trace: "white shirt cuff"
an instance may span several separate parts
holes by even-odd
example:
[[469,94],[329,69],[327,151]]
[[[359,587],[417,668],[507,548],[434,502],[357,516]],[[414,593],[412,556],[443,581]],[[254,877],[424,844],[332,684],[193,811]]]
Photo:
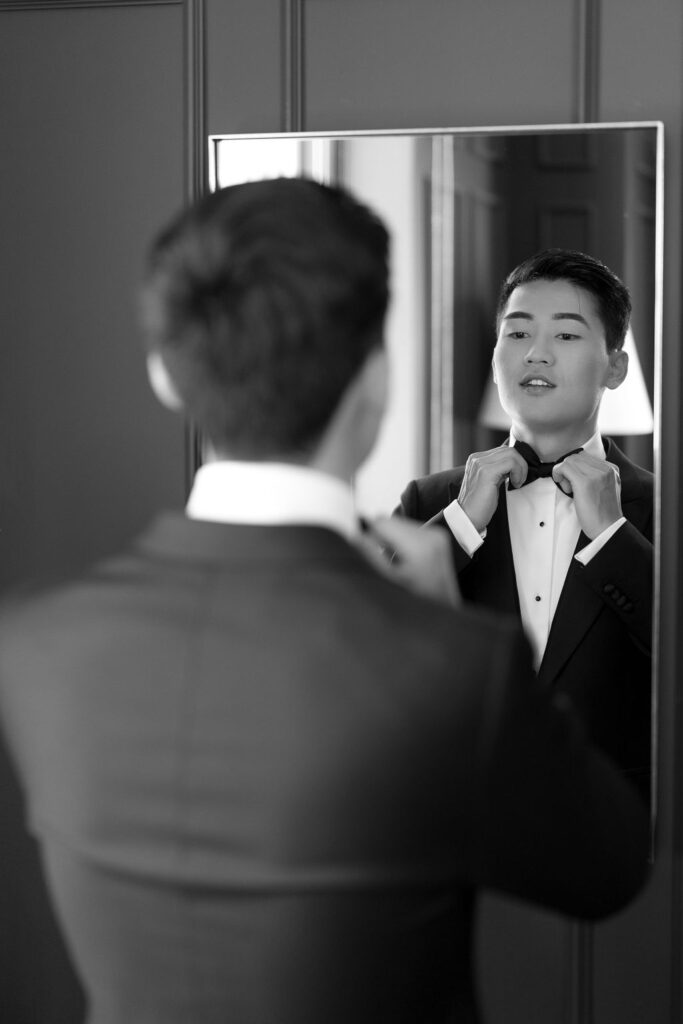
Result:
[[587,565],[591,560],[626,521],[623,516],[608,527],[573,557],[584,565]]
[[444,519],[460,547],[471,557],[482,544],[486,536],[486,528],[481,534],[476,528],[461,507],[456,499],[443,510]]

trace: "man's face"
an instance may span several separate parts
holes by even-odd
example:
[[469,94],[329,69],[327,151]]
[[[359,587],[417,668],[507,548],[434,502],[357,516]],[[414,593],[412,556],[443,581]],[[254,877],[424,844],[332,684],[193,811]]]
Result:
[[503,312],[493,357],[494,378],[498,386],[501,403],[515,425],[536,433],[576,430],[589,436],[597,429],[597,414],[604,387],[617,387],[625,374],[623,353],[607,352],[604,327],[598,314],[596,301],[590,292],[566,280],[540,280],[519,286],[512,293]]

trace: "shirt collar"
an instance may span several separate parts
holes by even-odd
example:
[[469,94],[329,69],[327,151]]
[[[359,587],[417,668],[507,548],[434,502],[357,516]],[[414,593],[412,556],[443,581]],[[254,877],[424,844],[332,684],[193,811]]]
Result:
[[[601,459],[606,460],[606,455],[600,432],[596,431],[591,437],[580,446],[587,453]],[[517,440],[518,440],[511,429],[509,440],[510,446],[514,446]]]
[[282,463],[267,462],[214,461],[202,465],[196,474],[185,512],[189,518],[223,523],[278,526],[285,525],[307,525],[327,527],[352,540],[357,535],[358,528],[353,495],[350,486],[333,476],[305,467]]

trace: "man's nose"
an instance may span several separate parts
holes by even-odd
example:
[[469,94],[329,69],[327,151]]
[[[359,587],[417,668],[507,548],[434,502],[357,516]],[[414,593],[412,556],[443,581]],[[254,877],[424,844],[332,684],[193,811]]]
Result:
[[529,364],[537,363],[541,363],[549,365],[554,361],[554,357],[552,347],[543,335],[538,335],[530,340],[525,356],[525,362]]

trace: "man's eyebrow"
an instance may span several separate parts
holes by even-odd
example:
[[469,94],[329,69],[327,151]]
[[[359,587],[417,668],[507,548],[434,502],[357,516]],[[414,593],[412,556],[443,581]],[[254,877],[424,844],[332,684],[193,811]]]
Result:
[[583,324],[584,326],[589,327],[587,320],[580,313],[572,312],[559,312],[552,315],[552,320],[562,320],[566,319],[575,320]]
[[[567,319],[577,321],[583,324],[584,326],[589,327],[587,320],[579,313],[573,312],[558,312],[551,315],[551,320],[563,320]],[[533,315],[527,312],[521,311],[511,311],[503,316],[502,320],[519,319],[531,320],[535,319]]]

